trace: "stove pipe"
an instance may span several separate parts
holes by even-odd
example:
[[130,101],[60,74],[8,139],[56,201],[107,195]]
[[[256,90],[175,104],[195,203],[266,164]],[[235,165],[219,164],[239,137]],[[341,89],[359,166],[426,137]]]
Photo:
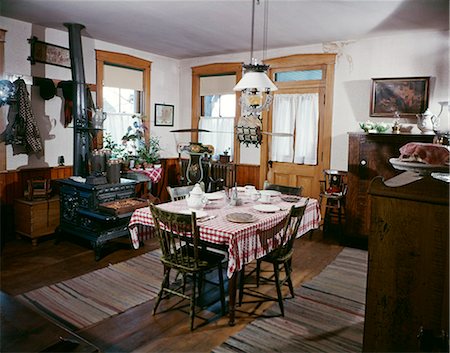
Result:
[[64,26],[68,27],[69,37],[69,47],[70,53],[73,88],[73,112],[74,138],[73,175],[84,177],[88,176],[89,172],[90,139],[87,109],[87,104],[88,100],[84,69],[81,36],[81,31],[85,26],[75,23],[65,23]]

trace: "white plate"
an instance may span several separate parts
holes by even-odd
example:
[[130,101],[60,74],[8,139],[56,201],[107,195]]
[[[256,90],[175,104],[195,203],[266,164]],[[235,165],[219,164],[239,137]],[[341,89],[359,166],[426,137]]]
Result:
[[390,158],[389,161],[395,169],[402,170],[418,172],[420,174],[429,174],[433,172],[449,172],[449,166],[441,165],[432,165],[423,163],[402,161],[397,158]]
[[223,198],[223,195],[222,194],[212,193],[210,194],[205,194],[205,196],[208,200],[212,201],[219,200]]
[[281,195],[281,192],[274,190],[261,190],[260,193],[262,193],[266,194],[270,196],[277,196]]
[[194,212],[196,213],[196,218],[198,219],[203,218],[208,216],[208,213],[202,210],[184,209],[185,210],[180,210],[178,213],[189,215],[191,215],[193,211]]
[[279,206],[267,204],[257,204],[259,205],[254,205],[253,208],[254,209],[261,212],[268,212],[268,213],[280,211],[281,210]]

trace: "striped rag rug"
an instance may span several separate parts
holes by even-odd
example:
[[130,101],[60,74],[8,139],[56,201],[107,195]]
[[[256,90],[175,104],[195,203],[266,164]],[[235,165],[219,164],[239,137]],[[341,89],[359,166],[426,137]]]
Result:
[[344,248],[334,261],[330,264],[318,275],[295,291],[296,297],[285,300],[285,317],[280,316],[278,304],[274,305],[264,313],[264,318],[256,319],[239,332],[229,338],[221,345],[212,350],[216,353],[247,352],[361,352],[363,335],[367,265],[367,251],[349,248]]
[[16,298],[59,322],[70,329],[78,329],[90,326],[107,318],[125,311],[133,307],[148,301],[157,296],[163,277],[163,269],[160,259],[161,253],[159,249],[133,258],[86,274],[78,277],[48,286],[43,287],[17,296]]

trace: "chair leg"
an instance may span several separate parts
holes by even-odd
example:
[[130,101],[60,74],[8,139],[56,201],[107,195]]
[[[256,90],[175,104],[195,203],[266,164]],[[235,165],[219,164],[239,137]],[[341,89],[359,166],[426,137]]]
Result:
[[221,306],[222,316],[226,315],[225,314],[226,309],[225,304],[225,294],[224,285],[223,272],[222,265],[219,261],[218,269],[219,271],[219,276],[220,294]]
[[290,258],[289,260],[288,260],[284,262],[284,266],[286,274],[286,279],[288,283],[289,288],[292,298],[294,298],[294,290],[291,278],[292,268],[292,262]]
[[256,273],[256,286],[259,287],[260,281],[260,270],[261,262],[258,258],[257,262]]
[[284,316],[284,312],[283,299],[280,285],[279,274],[279,267],[277,263],[274,263],[273,266],[274,266],[275,282],[277,291],[278,301],[280,307],[281,315]]
[[245,265],[243,265],[241,271],[240,269],[239,278],[239,298],[238,302],[239,306],[241,306],[243,297],[244,286],[245,278]]
[[159,305],[161,301],[163,294],[165,288],[168,287],[170,272],[170,268],[165,268],[164,270],[165,272],[163,280],[161,286],[161,288],[158,294],[157,300],[154,307],[153,311],[153,315],[157,314],[156,313],[157,308]]
[[196,290],[197,282],[196,284],[197,280],[196,273],[194,273],[193,276],[192,294],[191,298],[190,307],[190,316],[191,320],[190,325],[190,330],[192,331],[194,327],[195,311]]

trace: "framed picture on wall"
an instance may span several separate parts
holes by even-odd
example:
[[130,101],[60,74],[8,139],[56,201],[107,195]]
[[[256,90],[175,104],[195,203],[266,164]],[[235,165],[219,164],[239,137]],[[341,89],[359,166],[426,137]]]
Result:
[[174,105],[160,104],[155,104],[155,126],[173,126],[174,124]]
[[414,77],[410,78],[386,78],[372,79],[372,89],[370,109],[370,116],[375,117],[393,117],[396,111],[403,117],[413,117],[417,114],[423,113],[428,108],[429,92],[429,77]]
[[69,49],[64,47],[44,42],[37,39],[38,38],[34,36],[27,40],[30,44],[30,55],[27,59],[32,63],[30,64],[35,64],[36,62],[59,66],[66,68],[71,68],[70,53]]

